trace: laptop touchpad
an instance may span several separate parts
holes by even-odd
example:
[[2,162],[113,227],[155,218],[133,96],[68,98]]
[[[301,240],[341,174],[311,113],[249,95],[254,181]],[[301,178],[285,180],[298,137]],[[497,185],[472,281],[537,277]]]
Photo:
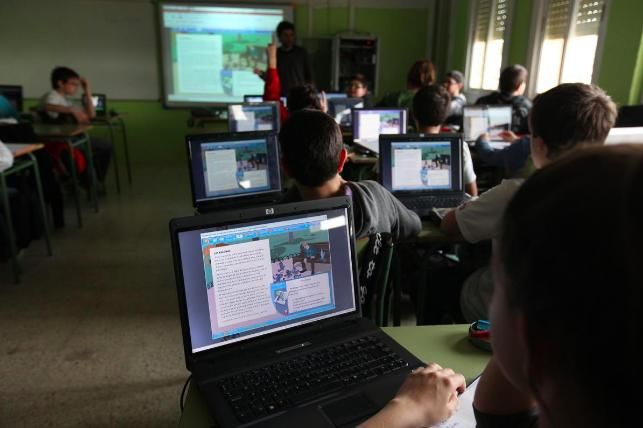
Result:
[[362,393],[351,395],[321,406],[322,410],[335,426],[339,428],[344,427],[353,427],[356,423],[364,420],[378,411],[379,407],[374,404]]

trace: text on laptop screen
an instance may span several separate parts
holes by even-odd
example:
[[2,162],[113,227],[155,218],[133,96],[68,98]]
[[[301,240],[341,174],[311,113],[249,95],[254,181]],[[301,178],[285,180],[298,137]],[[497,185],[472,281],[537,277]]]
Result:
[[351,261],[347,210],[335,209],[306,216],[300,215],[283,217],[275,221],[240,224],[221,230],[211,229],[180,232],[179,239],[191,340],[193,353],[214,348],[323,319],[355,311],[356,307]]
[[489,133],[491,140],[501,140],[499,134],[503,131],[507,131],[511,129],[512,114],[512,110],[510,106],[490,106],[486,107],[465,107],[464,112],[463,123],[464,137],[466,141],[475,141],[482,133]]
[[243,140],[191,142],[190,148],[195,202],[201,202],[222,198],[263,193],[280,190],[280,181],[278,159],[275,136],[271,135],[264,138],[258,138]]
[[392,142],[391,147],[391,186],[393,191],[420,190],[450,190],[452,186],[452,173],[451,145],[449,141],[434,141],[432,142]]
[[406,111],[401,109],[382,110],[376,109],[371,110],[365,109],[363,110],[353,110],[354,114],[353,119],[353,138],[355,142],[363,146],[376,153],[379,152],[379,136],[382,134],[406,134]]
[[263,131],[278,130],[278,119],[276,106],[270,105],[255,105],[250,104],[246,105],[233,105],[229,106],[229,127],[231,132],[258,131]]

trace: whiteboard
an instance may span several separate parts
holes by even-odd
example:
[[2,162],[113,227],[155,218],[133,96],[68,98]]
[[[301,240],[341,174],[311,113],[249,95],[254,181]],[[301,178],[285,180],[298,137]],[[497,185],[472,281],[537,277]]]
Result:
[[160,98],[160,85],[155,24],[156,16],[155,8],[150,0],[0,0],[0,7],[0,84],[17,84],[23,86],[24,96],[28,98],[37,98],[50,89],[50,72],[56,66],[62,65],[70,67],[89,79],[94,92],[107,94],[109,99],[127,99],[156,100]]

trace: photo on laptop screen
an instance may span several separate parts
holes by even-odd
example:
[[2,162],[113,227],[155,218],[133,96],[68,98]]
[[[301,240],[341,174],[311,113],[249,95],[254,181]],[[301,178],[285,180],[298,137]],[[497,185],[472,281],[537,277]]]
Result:
[[354,311],[357,307],[352,272],[347,209],[334,209],[304,215],[299,214],[255,222],[233,224],[222,228],[213,227],[180,232],[178,236],[192,346],[192,352],[198,352]]
[[489,133],[490,137],[492,141],[503,141],[499,134],[502,132],[511,130],[512,118],[512,110],[511,106],[465,106],[464,110],[463,125],[464,137],[465,141],[475,141],[482,133]]
[[407,127],[407,113],[405,109],[352,109],[353,119],[352,118],[353,133],[353,142],[365,148],[374,153],[379,153],[379,136],[390,134],[405,134]]
[[229,132],[260,131],[279,130],[279,118],[278,107],[276,103],[259,103],[257,104],[244,104],[230,105],[228,108]]
[[451,170],[452,163],[451,154],[451,143],[447,141],[417,142],[392,142],[391,147],[391,185],[393,191],[424,190],[450,190],[452,186],[451,179],[452,175]]
[[237,134],[219,134],[187,136],[193,193],[193,202],[197,205],[201,203],[231,197],[255,195],[270,192],[277,192],[281,191],[276,135],[272,133],[241,133]]

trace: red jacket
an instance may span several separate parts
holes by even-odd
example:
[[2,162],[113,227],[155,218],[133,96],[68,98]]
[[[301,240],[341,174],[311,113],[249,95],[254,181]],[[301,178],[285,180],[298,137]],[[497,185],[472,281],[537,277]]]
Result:
[[284,124],[288,117],[288,111],[281,101],[281,85],[277,69],[269,67],[265,74],[265,80],[264,93],[263,97],[264,101],[275,101],[279,103],[280,119],[281,124]]

